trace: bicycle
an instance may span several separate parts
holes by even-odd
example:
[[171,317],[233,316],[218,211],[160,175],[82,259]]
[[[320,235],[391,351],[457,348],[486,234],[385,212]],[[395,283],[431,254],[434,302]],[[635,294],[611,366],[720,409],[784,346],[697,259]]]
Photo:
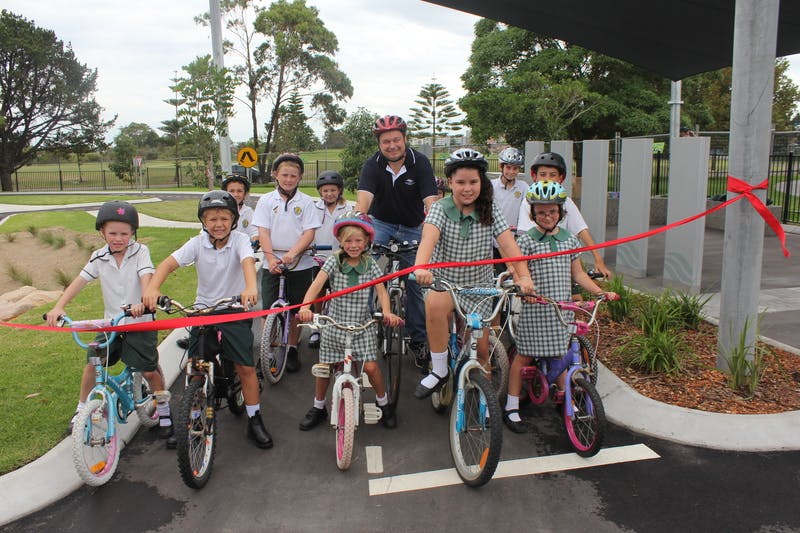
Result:
[[[583,363],[588,370],[589,379],[593,385],[597,385],[598,371],[597,348],[599,341],[599,326],[595,323],[595,327],[592,341],[587,334],[591,333],[591,328],[582,334],[577,334],[576,337],[580,346],[580,352]],[[510,298],[506,312],[507,319],[504,323],[513,322],[511,327],[515,327],[518,322],[522,304],[520,298]],[[507,351],[509,361],[516,355],[516,344],[513,339],[513,334]],[[590,269],[585,272],[592,279],[602,279],[605,277],[601,272]],[[573,288],[580,288],[579,284],[573,283]]]
[[[430,289],[442,292],[449,292],[453,300],[455,312],[464,323],[466,341],[459,346],[455,328],[451,328],[451,336],[448,345],[448,378],[440,391],[431,395],[434,409],[441,412],[451,404],[449,435],[451,455],[457,472],[464,483],[470,486],[482,486],[491,479],[499,462],[502,446],[502,414],[494,385],[485,376],[486,371],[479,361],[477,354],[477,343],[485,328],[489,326],[505,303],[511,285],[501,282],[505,277],[500,277],[494,287],[481,286],[459,287],[435,276]],[[498,298],[487,318],[474,311],[465,312],[459,301],[458,295],[482,296],[488,299]]]
[[[223,401],[234,415],[240,416],[245,410],[241,383],[232,362],[220,355],[221,333],[214,325],[196,326],[198,334],[197,350],[186,366],[185,390],[175,418],[175,430],[178,466],[182,479],[187,486],[196,489],[204,488],[210,477],[215,457],[217,435],[215,419],[217,411],[224,408]],[[208,315],[216,311],[232,309],[243,310],[239,296],[222,299],[205,308],[186,307],[163,294],[157,301],[158,308],[168,314],[180,313],[188,317]]]
[[[290,309],[285,309],[284,311],[271,313],[266,316],[263,327],[259,352],[260,368],[260,374],[272,384],[277,384],[285,374],[289,334],[292,320]],[[295,266],[281,265],[281,271],[277,298],[271,305],[269,309],[288,308],[290,305],[286,291],[286,278],[285,273]],[[309,252],[320,267],[324,264],[324,259],[317,255],[317,251],[332,250],[330,245],[313,245],[303,253]]]
[[[347,470],[351,463],[355,430],[359,424],[362,412],[365,424],[377,424],[382,416],[381,408],[373,404],[363,404],[362,395],[365,388],[371,388],[367,374],[363,371],[363,362],[354,369],[352,354],[352,340],[355,335],[364,332],[374,324],[382,322],[383,314],[374,312],[372,319],[361,325],[343,324],[326,315],[314,314],[312,323],[301,323],[300,326],[318,329],[325,327],[334,327],[346,332],[345,351],[343,360],[335,365],[335,380],[332,388],[331,425],[336,431],[336,453],[337,465],[340,470]],[[326,363],[317,363],[312,366],[312,375],[319,378],[329,378],[331,373],[331,365]]]
[[[396,408],[399,402],[399,394],[402,371],[401,365],[411,341],[410,336],[406,335],[405,325],[391,326],[384,324],[379,326],[378,335],[378,342],[382,347],[384,361],[386,386],[390,404]],[[372,243],[372,251],[387,257],[388,261],[383,273],[389,274],[398,272],[401,268],[401,260],[404,254],[416,253],[419,244],[415,241],[409,242],[405,241],[401,242],[390,239],[387,245]],[[389,295],[391,312],[405,320],[405,308],[406,298],[405,285],[400,277],[396,277],[387,282],[387,291]]]
[[[550,398],[561,412],[568,437],[571,445],[578,455],[585,457],[594,456],[599,450],[605,437],[606,419],[602,400],[591,379],[591,368],[581,355],[580,336],[586,334],[595,322],[600,302],[605,301],[605,296],[592,301],[581,301],[559,302],[543,296],[535,296],[535,304],[552,306],[560,322],[568,329],[571,334],[566,355],[569,361],[562,395],[558,390],[554,382],[557,376],[548,376],[547,358],[534,358],[534,364],[522,368],[523,388],[533,405],[540,405]],[[569,322],[564,319],[563,311],[582,312],[590,318],[585,321],[576,319]],[[509,331],[514,335],[512,324]]]
[[[73,465],[82,481],[91,486],[101,486],[110,480],[117,469],[121,447],[117,427],[117,423],[124,424],[134,410],[143,426],[152,427],[159,423],[155,400],[146,381],[140,373],[127,365],[119,375],[109,375],[108,368],[110,347],[117,337],[117,332],[107,333],[104,342],[92,341],[84,344],[75,330],[72,334],[75,343],[85,349],[106,350],[105,363],[100,356],[90,356],[87,361],[95,367],[95,385],[88,395],[86,403],[79,413],[71,433]],[[112,319],[104,319],[73,321],[65,314],[58,318],[58,325],[89,331],[118,325],[122,319],[132,316],[127,306],[122,313]]]

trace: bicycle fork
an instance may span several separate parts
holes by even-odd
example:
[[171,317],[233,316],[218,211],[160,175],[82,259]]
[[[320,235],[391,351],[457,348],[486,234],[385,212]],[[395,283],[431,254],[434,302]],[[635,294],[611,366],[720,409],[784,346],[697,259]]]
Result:
[[[464,411],[466,382],[471,371],[484,372],[482,365],[475,359],[471,359],[464,364],[458,375],[456,403],[454,407],[456,410],[456,430],[461,433],[469,430],[465,417]],[[485,429],[486,416],[488,412],[488,404],[483,392],[479,390],[479,420],[481,425],[481,429]]]
[[[567,370],[564,386],[564,414],[565,418],[575,419],[576,414],[575,404],[574,406],[572,391],[574,386],[575,373],[583,374],[583,370],[580,353],[579,343],[576,337],[571,337],[570,346],[568,352],[568,356],[571,362]],[[588,417],[589,413],[578,413],[578,417]]]

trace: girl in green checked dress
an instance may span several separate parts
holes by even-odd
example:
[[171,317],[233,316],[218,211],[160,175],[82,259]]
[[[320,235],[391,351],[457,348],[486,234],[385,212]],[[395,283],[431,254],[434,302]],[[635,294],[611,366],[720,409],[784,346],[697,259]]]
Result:
[[[522,387],[521,369],[531,363],[532,357],[551,358],[548,365],[548,379],[552,384],[554,378],[559,391],[563,391],[566,370],[570,362],[567,358],[568,345],[571,334],[558,319],[555,310],[546,305],[523,305],[517,329],[517,347],[519,355],[513,360],[509,374],[508,393],[503,419],[506,425],[517,434],[525,431],[519,412],[519,398]],[[565,215],[564,204],[567,197],[565,189],[556,181],[545,180],[532,183],[525,196],[530,206],[530,216],[535,225],[517,239],[522,255],[535,255],[558,251],[574,250],[581,247],[577,237],[557,225]],[[536,276],[538,294],[559,301],[571,301],[572,280],[596,296],[606,295],[610,300],[616,297],[615,293],[603,291],[584,271],[578,253],[561,255],[531,260],[529,264],[530,272]],[[562,311],[565,320],[571,321],[573,313],[569,311]]]
[[[521,255],[509,227],[500,210],[493,201],[493,190],[486,174],[488,164],[481,153],[470,149],[459,149],[445,163],[445,171],[452,194],[434,203],[424,223],[421,241],[414,265],[426,265],[432,262],[464,262],[492,259],[493,251],[492,237],[496,239],[502,257],[507,258]],[[450,293],[429,291],[425,298],[426,325],[433,369],[418,385],[414,393],[418,399],[426,398],[442,387],[448,376],[447,353],[448,331],[448,317],[455,309]],[[437,269],[435,275],[457,285],[490,285],[493,281],[493,265],[486,265]],[[533,292],[533,284],[526,263],[518,262],[511,269],[516,283],[526,292]],[[463,306],[471,310],[480,303],[477,311],[486,317],[491,311],[491,301],[483,297],[461,296],[467,303]],[[488,330],[478,341],[478,356],[484,367],[488,367]],[[417,282],[423,286],[432,284],[434,272],[423,268],[415,271]]]
[[[311,302],[319,295],[325,283],[329,281],[331,293],[359,285],[382,276],[382,271],[369,253],[371,242],[374,237],[374,229],[369,215],[351,211],[339,216],[333,227],[333,232],[340,244],[340,249],[328,258],[305,294],[304,302]],[[352,345],[354,361],[364,361],[363,370],[367,375],[376,395],[376,404],[382,409],[381,423],[388,428],[396,428],[396,416],[393,405],[389,404],[382,372],[376,362],[377,342],[377,333],[373,327],[355,335]],[[362,324],[371,319],[370,304],[371,288],[349,293],[330,300],[328,313],[337,323]],[[347,332],[327,327],[322,333],[319,354],[320,363],[337,363],[343,359]],[[330,379],[316,377],[314,404],[300,423],[300,430],[310,430],[328,417],[325,400]],[[376,284],[374,289],[386,323],[391,326],[400,325],[401,319],[390,311],[390,302],[387,290],[383,284]],[[298,313],[298,318],[305,323],[314,317],[309,304],[303,304]]]

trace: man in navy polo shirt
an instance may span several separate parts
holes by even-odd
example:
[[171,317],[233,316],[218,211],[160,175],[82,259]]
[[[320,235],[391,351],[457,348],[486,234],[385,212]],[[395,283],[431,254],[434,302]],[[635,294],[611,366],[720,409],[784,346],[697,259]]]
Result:
[[[372,130],[379,144],[379,151],[364,162],[358,184],[356,210],[369,213],[374,218],[375,242],[386,245],[390,238],[403,242],[420,241],[425,213],[437,198],[437,189],[434,174],[429,159],[423,154],[406,146],[406,135],[407,125],[400,116],[387,115],[376,121]],[[406,323],[411,339],[411,349],[419,366],[427,360],[424,304],[421,290],[416,282],[406,279],[407,298]],[[413,265],[415,257],[411,255],[400,264],[403,268]],[[427,371],[427,365],[422,369]]]

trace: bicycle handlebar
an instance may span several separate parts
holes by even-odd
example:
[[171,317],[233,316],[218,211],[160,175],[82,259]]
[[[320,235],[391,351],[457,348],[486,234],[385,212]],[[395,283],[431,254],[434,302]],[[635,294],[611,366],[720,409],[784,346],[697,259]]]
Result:
[[[65,326],[87,332],[103,328],[116,326],[124,318],[132,316],[130,310],[131,305],[125,305],[121,313],[111,319],[91,319],[76,321],[71,320],[67,315],[60,315],[57,320],[59,328]],[[106,348],[110,344],[114,342],[118,333],[114,331],[107,334],[106,340],[101,343],[92,342],[88,343],[83,342],[78,335],[78,331],[72,331],[72,336],[74,341],[83,348],[87,348],[92,347],[98,349]],[[46,314],[42,315],[43,320],[47,320]]]
[[387,245],[376,243],[372,243],[372,249],[373,253],[380,253],[386,255],[396,255],[409,252],[414,252],[418,249],[419,244],[416,240],[399,242],[391,238]]
[[[439,292],[449,292],[454,302],[454,308],[456,312],[462,319],[466,319],[467,314],[462,307],[457,295],[469,295],[491,297],[498,297],[498,300],[489,316],[480,318],[485,323],[490,322],[498,315],[509,295],[520,289],[508,279],[511,273],[505,272],[498,277],[494,286],[458,286],[438,276],[433,275],[433,283],[428,287],[432,290]],[[415,280],[416,276],[411,272],[409,279]]]
[[299,323],[298,326],[316,329],[327,326],[334,327],[344,331],[355,332],[364,331],[374,324],[383,321],[383,313],[377,312],[372,314],[373,318],[361,325],[347,324],[338,323],[331,316],[320,314],[314,314],[311,323]]
[[208,307],[199,309],[189,306],[185,306],[176,300],[172,299],[166,295],[161,295],[157,301],[157,306],[163,311],[169,314],[180,312],[187,316],[194,316],[198,315],[209,314],[217,310],[224,308],[228,308],[241,307],[241,298],[239,294],[231,297],[221,299]]

